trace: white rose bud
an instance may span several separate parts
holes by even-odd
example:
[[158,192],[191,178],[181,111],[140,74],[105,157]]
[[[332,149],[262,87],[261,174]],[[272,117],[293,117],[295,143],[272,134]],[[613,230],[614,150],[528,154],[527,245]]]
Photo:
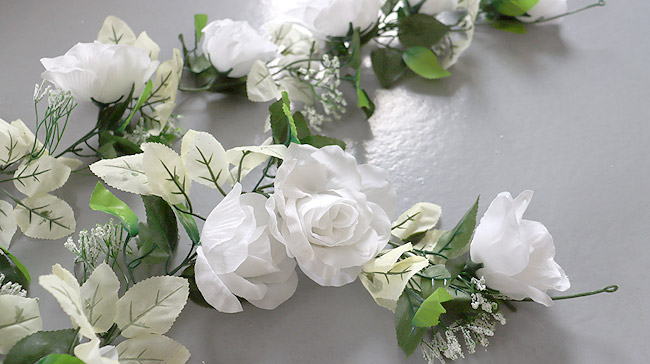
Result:
[[272,234],[285,246],[290,257],[295,257],[301,270],[314,281],[325,286],[342,286],[355,280],[364,265],[375,257],[384,247],[390,238],[391,224],[389,217],[393,215],[396,203],[396,194],[384,170],[368,165],[357,165],[356,160],[337,146],[328,146],[318,149],[308,145],[291,144],[276,175],[274,192],[267,201],[267,209],[271,215],[269,226]]
[[295,6],[285,12],[288,16],[298,21],[316,35],[322,37],[334,37],[345,36],[350,29],[350,24],[355,28],[360,28],[362,31],[370,29],[378,20],[380,8],[383,4],[383,0],[312,0],[301,2],[299,6]]
[[[567,0],[539,0],[527,13],[527,15],[517,17],[517,19],[523,22],[533,22],[542,18],[547,19],[566,13],[568,9]],[[554,20],[540,23],[540,24],[547,25],[558,24],[562,18],[559,18]]]
[[202,48],[203,52],[217,70],[223,73],[229,72],[228,76],[234,78],[246,76],[249,72],[253,64],[256,60],[269,61],[276,55],[277,46],[269,40],[262,36],[245,21],[234,21],[230,19],[225,19],[211,22],[202,30],[204,37],[202,44]]
[[72,47],[65,55],[54,58],[42,58],[41,62],[46,69],[42,74],[43,79],[47,80],[66,91],[70,91],[77,100],[88,101],[92,98],[96,101],[103,103],[109,103],[125,100],[133,87],[135,95],[139,95],[142,91],[146,82],[154,73],[158,65],[158,61],[152,61],[146,52],[133,46],[96,43],[79,43]]
[[549,289],[564,291],[570,287],[570,283],[563,269],[554,261],[555,249],[553,239],[544,225],[539,222],[521,219],[533,195],[533,191],[524,191],[513,200],[509,192],[500,193],[492,202],[482,218],[474,234],[470,249],[471,260],[477,263],[483,263],[483,268],[479,269],[476,274],[485,277],[486,283],[489,287],[498,290],[503,294],[517,300],[528,297],[546,306],[552,305],[552,299],[545,293]]
[[242,311],[242,306],[236,296],[244,298],[257,307],[268,309],[273,309],[291,297],[296,289],[298,280],[293,259],[289,259],[283,246],[268,233],[269,216],[265,208],[266,198],[261,195],[252,193],[241,195],[242,186],[236,183],[231,192],[215,207],[206,220],[201,236],[202,245],[197,250],[197,259],[195,267],[196,283],[206,301],[219,311],[231,313]]
[[[446,11],[451,11],[455,10],[458,6],[458,0],[426,0],[419,9],[418,13],[422,14],[431,15],[436,15]],[[423,0],[408,0],[409,6],[416,6]]]

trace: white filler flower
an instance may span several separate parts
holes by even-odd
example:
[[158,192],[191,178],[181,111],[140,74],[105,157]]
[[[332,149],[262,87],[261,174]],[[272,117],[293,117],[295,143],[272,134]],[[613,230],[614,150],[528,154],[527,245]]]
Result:
[[54,58],[42,58],[41,62],[47,71],[42,73],[42,78],[71,93],[77,100],[88,101],[92,98],[96,101],[103,103],[109,103],[125,100],[132,88],[136,97],[142,92],[145,84],[154,73],[159,63],[151,60],[146,52],[133,46],[117,44],[104,44],[96,42],[94,43],[79,43],[72,47],[65,55]]
[[328,146],[318,149],[308,145],[290,144],[282,165],[278,169],[275,180],[275,190],[268,200],[266,205],[271,217],[269,225],[272,234],[285,245],[290,257],[295,257],[302,271],[317,283],[326,286],[340,286],[354,281],[364,265],[376,256],[388,242],[391,230],[390,218],[394,214],[396,194],[384,170],[370,165],[357,165],[356,160],[337,146]]
[[269,40],[262,36],[245,21],[234,21],[230,19],[224,19],[211,22],[207,26],[203,28],[204,38],[202,45],[203,52],[215,68],[220,72],[224,73],[229,72],[228,77],[237,78],[246,76],[249,72],[253,64],[256,60],[269,61],[276,55],[277,46]]
[[268,309],[273,309],[291,297],[296,290],[298,279],[295,270],[295,261],[288,258],[284,247],[269,234],[267,227],[269,216],[265,209],[266,198],[261,195],[252,193],[241,195],[241,184],[236,184],[231,192],[215,207],[206,220],[201,236],[202,245],[197,250],[197,259],[195,267],[195,276],[197,285],[206,301],[219,311],[231,313],[242,311],[242,306],[236,296],[244,298],[257,307]]
[[471,260],[485,266],[477,271],[477,276],[484,276],[488,287],[498,290],[503,294],[517,300],[528,297],[546,306],[552,305],[552,299],[545,293],[549,289],[564,291],[570,287],[570,283],[563,269],[554,261],[555,249],[553,239],[544,225],[539,222],[521,219],[533,195],[532,191],[526,190],[514,199],[509,192],[501,192],[491,203],[475,231],[470,250]]
[[[527,15],[517,17],[517,19],[523,22],[533,22],[542,19],[548,19],[566,13],[568,8],[567,0],[539,0],[527,13]],[[550,25],[560,23],[561,18],[541,23],[539,24]]]
[[378,20],[380,8],[383,4],[383,0],[310,0],[308,1],[300,1],[295,5],[290,7],[286,12],[287,16],[298,21],[316,35],[322,37],[332,37],[345,36],[350,29],[350,25],[363,31],[372,27]]

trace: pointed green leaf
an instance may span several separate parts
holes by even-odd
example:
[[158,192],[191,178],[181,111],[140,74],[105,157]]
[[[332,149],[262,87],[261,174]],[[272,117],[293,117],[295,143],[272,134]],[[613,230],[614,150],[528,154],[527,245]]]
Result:
[[523,15],[531,9],[537,4],[539,0],[493,0],[492,4],[497,11],[502,14],[508,16],[519,16]]
[[297,131],[297,136],[301,141],[302,143],[302,139],[306,137],[311,135],[311,131],[309,129],[308,124],[304,116],[301,112],[298,111],[293,114],[293,116]]
[[114,195],[108,190],[104,186],[101,182],[98,182],[90,198],[89,206],[96,211],[101,211],[113,215],[119,219],[127,232],[132,236],[137,236],[139,231],[138,226],[139,222],[137,216],[128,205]]
[[65,354],[51,354],[38,361],[38,364],[85,364],[84,362],[77,358],[73,356]]
[[26,337],[18,342],[9,352],[5,358],[3,364],[33,364],[50,354],[71,354],[77,340],[77,333],[75,329],[66,329],[55,331],[40,331]]
[[415,326],[422,327],[429,327],[437,325],[439,322],[439,316],[444,313],[446,313],[446,310],[441,303],[452,300],[452,296],[447,292],[445,288],[439,288],[428,297],[427,297],[415,314],[412,321]]
[[446,77],[451,74],[441,66],[436,56],[432,50],[424,47],[416,46],[417,47],[412,47],[405,51],[402,56],[404,61],[409,68],[421,77],[428,79],[437,79]]
[[407,68],[402,58],[402,52],[396,49],[378,48],[371,52],[371,58],[373,70],[383,88],[389,88],[404,75]]
[[[22,286],[26,290],[31,282],[31,277],[27,269],[21,261],[6,249],[2,247],[0,248],[8,258],[12,261],[15,266],[25,279],[27,284]],[[0,260],[0,272],[2,272],[3,264]],[[11,265],[6,265],[9,266]],[[15,282],[17,281],[12,281]]]
[[352,69],[358,70],[361,65],[361,44],[360,39],[359,28],[354,28],[350,45],[350,64],[349,64]]
[[188,236],[194,244],[199,244],[200,240],[200,234],[195,220],[193,216],[185,213],[181,211],[186,211],[186,207],[181,204],[178,209],[175,210],[178,220],[184,228]]
[[432,16],[423,14],[413,14],[411,15],[400,19],[399,24],[398,36],[400,41],[404,46],[409,47],[415,46],[430,47],[436,44],[444,38],[449,33],[450,29],[448,26],[442,23]]
[[140,232],[136,241],[140,256],[146,255],[145,261],[152,264],[166,261],[177,246],[178,242],[178,228],[175,214],[169,205],[162,198],[155,196],[142,196],[147,217],[147,223],[139,225]]
[[208,20],[208,15],[206,14],[195,14],[194,16],[195,38],[196,43],[198,43],[203,35],[202,30],[207,24]]
[[413,326],[412,322],[414,315],[414,310],[411,306],[405,291],[398,301],[395,312],[396,330],[397,341],[399,346],[408,357],[413,354],[413,353],[420,343],[426,332],[426,329],[414,326]]
[[453,259],[462,255],[468,251],[470,247],[470,244],[476,224],[476,218],[479,200],[478,197],[476,201],[454,228],[444,233],[440,238],[433,250],[444,255],[449,259]]
[[320,135],[311,135],[305,137],[300,140],[302,144],[306,144],[311,145],[317,148],[321,148],[328,145],[336,145],[340,146],[344,151],[346,147],[346,143],[338,139]]
[[142,106],[148,99],[152,91],[153,83],[150,79],[146,84],[144,89],[140,95],[135,106],[132,110],[130,114],[121,125],[118,130],[119,132],[123,132],[129,124],[131,120],[135,114]]

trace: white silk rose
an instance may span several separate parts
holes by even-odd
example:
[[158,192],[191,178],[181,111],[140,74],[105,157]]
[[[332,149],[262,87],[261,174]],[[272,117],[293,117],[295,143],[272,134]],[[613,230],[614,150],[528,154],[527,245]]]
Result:
[[224,19],[211,22],[203,28],[204,39],[202,45],[203,52],[215,68],[220,72],[224,73],[228,72],[228,76],[234,78],[242,77],[247,75],[255,61],[260,60],[265,62],[271,60],[276,54],[277,46],[269,40],[262,36],[245,21],[234,21],[230,19]]
[[363,31],[367,30],[373,26],[378,21],[380,8],[383,4],[383,0],[310,0],[301,2],[287,11],[288,16],[296,20],[316,35],[323,37],[336,37],[345,36],[350,29],[350,24],[355,28],[359,28]]
[[[436,15],[446,11],[451,11],[455,10],[458,6],[458,0],[426,0],[420,7],[418,13],[422,14],[431,15]],[[408,4],[413,7],[419,4],[423,0],[408,0]]]
[[309,277],[320,285],[329,286],[341,286],[354,281],[361,271],[362,266],[374,258],[384,247],[390,238],[391,224],[389,217],[393,216],[396,203],[396,194],[384,170],[370,165],[357,165],[355,158],[336,146],[326,146],[320,149],[308,145],[290,144],[282,164],[278,169],[274,184],[275,190],[267,201],[267,209],[271,215],[269,225],[271,233],[285,246],[290,257],[295,257],[300,268]]
[[254,305],[264,309],[273,309],[291,297],[296,289],[298,280],[293,259],[289,259],[283,246],[270,235],[267,226],[270,217],[265,209],[266,198],[258,194],[252,193],[241,195],[241,184],[236,184],[227,196],[215,207],[206,220],[201,236],[202,245],[197,249],[197,258],[195,268],[196,283],[206,301],[216,309],[222,312],[233,313],[242,311],[242,306],[236,296],[244,298]]
[[521,219],[533,195],[533,191],[524,191],[513,200],[509,192],[501,192],[491,203],[475,231],[470,248],[471,260],[477,263],[483,263],[483,268],[479,269],[476,274],[484,277],[488,286],[513,299],[520,300],[528,297],[546,306],[552,305],[552,301],[546,292],[549,288],[565,292],[571,285],[563,269],[554,261],[555,249],[553,239],[544,225],[539,222]]
[[99,103],[110,103],[118,101],[123,101],[133,88],[133,95],[139,95],[142,91],[146,82],[151,78],[160,62],[151,60],[146,52],[133,46],[118,44],[105,44],[96,42],[94,43],[78,43],[62,56],[51,58],[42,58],[41,62],[47,71],[42,73],[42,78],[71,93],[77,100],[88,101],[92,98]]
[[[548,19],[566,13],[568,9],[567,0],[539,0],[531,9],[527,11],[526,15],[518,16],[517,19],[523,22],[534,22],[541,19]],[[540,23],[546,25],[558,24],[561,18]]]

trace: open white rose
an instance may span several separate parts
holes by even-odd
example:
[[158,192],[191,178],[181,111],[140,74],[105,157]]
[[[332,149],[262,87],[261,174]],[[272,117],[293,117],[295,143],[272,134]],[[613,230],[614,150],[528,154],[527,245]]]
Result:
[[356,160],[337,146],[328,146],[318,149],[308,145],[290,144],[283,163],[278,169],[274,184],[275,190],[266,203],[271,217],[269,224],[272,234],[285,245],[290,257],[295,257],[302,271],[317,283],[327,286],[340,286],[354,281],[364,265],[372,259],[384,248],[390,237],[391,227],[389,216],[393,216],[396,203],[396,194],[384,170],[368,165],[357,165]]
[[237,296],[244,298],[256,306],[265,309],[274,309],[293,295],[296,289],[298,280],[293,259],[289,259],[283,246],[268,233],[269,216],[265,208],[265,197],[253,193],[241,195],[241,185],[236,184],[231,192],[215,207],[206,220],[201,236],[202,245],[197,250],[197,259],[195,267],[196,283],[206,301],[219,311],[231,313],[243,311]]
[[[423,14],[430,15],[434,15],[439,14],[445,11],[450,11],[455,10],[458,6],[458,0],[426,0],[419,9],[418,13]],[[410,6],[416,6],[423,0],[407,0]]]
[[[527,13],[527,15],[517,17],[517,19],[523,22],[533,22],[541,19],[542,18],[547,19],[566,13],[568,8],[567,4],[567,0],[539,0]],[[560,22],[561,18],[540,23],[546,25],[556,24]]]
[[360,28],[362,32],[372,27],[378,20],[380,8],[383,4],[383,0],[310,0],[308,1],[301,1],[296,5],[287,10],[287,15],[291,18],[295,19],[318,36],[323,37],[334,37],[345,36],[350,29],[350,24],[355,28]]
[[65,55],[54,58],[42,58],[41,62],[46,69],[42,74],[43,79],[47,80],[66,91],[70,91],[77,100],[88,101],[92,98],[96,101],[103,103],[110,103],[118,101],[123,101],[133,88],[136,96],[141,93],[147,80],[154,74],[159,62],[151,60],[146,52],[133,46],[118,44],[105,44],[97,42],[93,43],[79,43],[72,47]]
[[234,78],[242,77],[248,74],[253,64],[257,60],[268,61],[276,55],[277,46],[269,40],[262,36],[245,21],[234,21],[230,19],[224,19],[211,22],[202,30],[204,37],[202,45],[203,52],[217,70],[223,73],[229,72],[228,76]]
[[555,249],[553,239],[544,225],[539,222],[521,219],[533,195],[533,191],[524,191],[513,200],[509,192],[500,193],[491,203],[475,231],[470,250],[471,261],[484,264],[477,272],[477,276],[484,276],[488,286],[514,299],[518,300],[528,297],[546,306],[552,305],[552,299],[545,293],[549,289],[564,291],[570,287],[570,283],[563,269],[554,261]]

